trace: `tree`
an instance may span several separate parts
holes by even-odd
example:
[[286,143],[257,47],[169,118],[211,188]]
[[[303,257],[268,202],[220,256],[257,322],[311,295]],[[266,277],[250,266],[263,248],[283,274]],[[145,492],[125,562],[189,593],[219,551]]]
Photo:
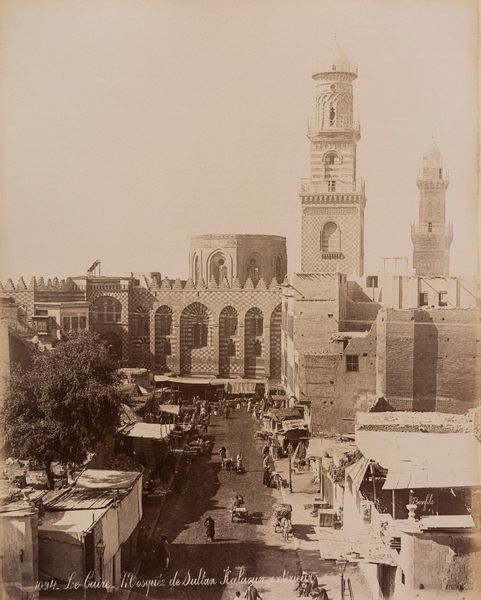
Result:
[[87,457],[104,438],[115,431],[120,422],[121,395],[118,388],[119,380],[116,371],[117,366],[110,356],[107,346],[94,333],[84,332],[72,335],[60,343],[51,351],[34,358],[33,367],[27,370],[16,369],[10,377],[3,412],[6,448],[9,454],[15,458],[40,461],[44,464],[50,488],[53,488],[52,462],[58,462],[67,468],[74,468],[83,464]]

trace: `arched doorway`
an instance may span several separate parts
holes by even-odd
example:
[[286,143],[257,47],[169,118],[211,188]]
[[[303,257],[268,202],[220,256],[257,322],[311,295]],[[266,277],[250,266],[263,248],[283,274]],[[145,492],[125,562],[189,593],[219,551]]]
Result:
[[253,307],[247,311],[245,318],[245,333],[244,348],[245,356],[244,360],[245,368],[245,376],[254,378],[263,374],[263,336],[264,324],[262,311],[257,307]]
[[221,311],[219,319],[219,375],[223,377],[228,377],[239,374],[239,368],[238,359],[239,351],[238,328],[238,312],[231,306],[227,306]]
[[278,305],[273,311],[270,318],[270,378],[280,380],[281,374],[281,332],[282,310],[281,305]]
[[182,312],[180,319],[180,370],[182,374],[210,374],[213,369],[212,359],[213,355],[213,349],[211,344],[209,327],[210,323],[210,313],[205,305],[195,302],[185,308]]

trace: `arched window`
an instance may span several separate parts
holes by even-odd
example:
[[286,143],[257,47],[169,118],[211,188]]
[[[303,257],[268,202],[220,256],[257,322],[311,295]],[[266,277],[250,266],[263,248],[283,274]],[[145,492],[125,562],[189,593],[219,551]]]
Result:
[[116,323],[121,321],[121,303],[115,298],[108,296],[98,298],[94,303],[93,308],[93,313],[94,321],[101,323]]
[[237,335],[238,321],[237,312],[231,307],[227,307],[222,313],[222,317],[224,321],[224,330],[226,336],[230,336]]
[[330,165],[334,165],[335,163],[336,158],[336,154],[332,152],[326,156],[326,164]]
[[255,257],[249,259],[247,267],[247,277],[251,279],[255,285],[258,283],[261,277],[261,270],[257,260]]
[[326,253],[340,252],[341,246],[340,231],[338,226],[333,222],[329,222],[324,225],[321,234],[321,252]]
[[336,112],[334,107],[332,106],[330,107],[329,116],[329,122],[330,126],[334,126],[335,122]]
[[202,348],[208,346],[209,341],[208,336],[210,315],[205,305],[195,302],[185,308],[181,315],[180,323],[181,333],[181,343],[184,343],[184,348]]
[[192,340],[193,348],[202,348],[207,346],[207,338],[208,330],[207,326],[203,321],[199,320],[193,324],[192,336]]
[[193,274],[194,284],[196,285],[199,283],[200,279],[200,275],[199,256],[195,255],[193,263]]
[[209,262],[209,280],[214,279],[218,285],[227,277],[227,270],[226,259],[223,253],[217,251],[212,257]]
[[155,317],[155,321],[156,335],[164,337],[172,334],[172,309],[164,304],[156,310]]
[[261,311],[256,307],[249,310],[246,314],[246,327],[251,335],[256,336],[263,336],[263,315]]

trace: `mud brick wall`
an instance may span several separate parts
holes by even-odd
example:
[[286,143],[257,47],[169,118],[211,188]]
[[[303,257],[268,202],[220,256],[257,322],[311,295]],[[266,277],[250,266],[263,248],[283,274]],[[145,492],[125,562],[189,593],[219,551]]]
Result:
[[[345,433],[354,431],[354,421],[356,410],[367,410],[375,401],[376,377],[376,331],[374,327],[365,337],[351,339],[343,353],[331,354],[305,355],[300,362],[300,375],[305,379],[305,388],[308,396],[311,401],[311,426],[314,434],[339,432]],[[359,360],[359,371],[346,371],[346,355],[357,355]]]
[[386,309],[379,312],[377,323],[377,397],[384,397],[395,410],[412,410],[450,412],[456,413],[464,412],[477,404],[476,391],[481,381],[480,320],[481,312],[477,309],[420,309],[404,310]]

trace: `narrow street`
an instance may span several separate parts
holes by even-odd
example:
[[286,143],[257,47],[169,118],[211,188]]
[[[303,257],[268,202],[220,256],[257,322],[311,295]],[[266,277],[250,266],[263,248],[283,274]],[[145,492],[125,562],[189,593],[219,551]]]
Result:
[[[247,583],[231,581],[237,576],[262,578],[255,585],[265,599],[277,597],[271,590],[283,590],[283,597],[295,597],[293,581],[282,576],[296,576],[300,569],[299,554],[293,539],[284,544],[280,534],[274,533],[271,515],[273,503],[281,501],[279,492],[262,485],[262,442],[253,438],[258,424],[243,407],[240,411],[232,411],[229,419],[213,416],[209,430],[215,441],[214,453],[210,459],[196,458],[192,462],[181,493],[172,495],[165,505],[156,535],[165,535],[170,542],[171,562],[168,571],[163,573],[164,586],[153,585],[148,591],[148,597],[193,600],[207,598],[212,599],[231,598],[238,589],[243,594]],[[243,474],[221,470],[219,450],[224,445],[230,458],[242,450],[247,472]],[[243,494],[249,514],[249,523],[232,523],[230,511],[236,492]],[[332,564],[321,563],[318,552],[315,556],[301,556],[302,565],[306,564],[320,576],[333,572]],[[216,536],[213,544],[206,543],[203,522],[209,515],[215,520]],[[138,579],[147,580],[160,576],[159,570],[144,565]],[[145,597],[148,590],[132,588],[131,598]],[[189,579],[189,573],[192,578],[198,578],[200,572],[203,580],[199,585]],[[296,532],[295,519],[293,514],[294,533],[302,536],[301,530]],[[178,585],[170,585],[177,572]],[[224,579],[229,572],[229,583]],[[211,586],[208,580],[216,580]]]

